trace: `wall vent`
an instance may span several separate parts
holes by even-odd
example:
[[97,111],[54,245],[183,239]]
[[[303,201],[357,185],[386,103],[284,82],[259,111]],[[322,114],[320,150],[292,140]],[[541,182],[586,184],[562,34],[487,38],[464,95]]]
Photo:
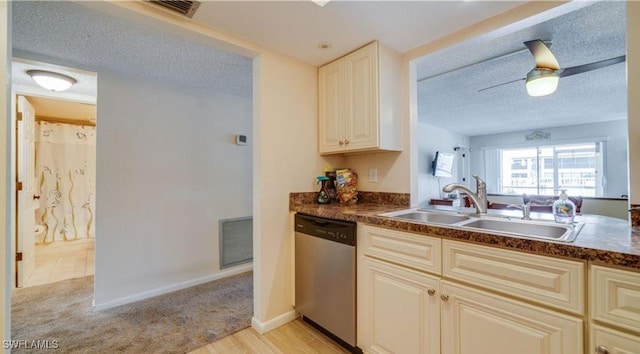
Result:
[[220,220],[219,223],[220,269],[231,267],[239,264],[251,262],[253,258],[253,226],[252,228],[253,217],[246,217]]
[[200,1],[178,0],[171,1],[167,0],[147,0],[150,2],[169,9],[184,15],[190,18],[192,18],[195,12],[200,5]]

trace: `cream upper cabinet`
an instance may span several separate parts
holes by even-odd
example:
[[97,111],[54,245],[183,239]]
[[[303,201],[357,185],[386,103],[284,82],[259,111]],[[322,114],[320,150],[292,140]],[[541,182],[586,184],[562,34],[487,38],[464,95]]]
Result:
[[401,82],[401,56],[377,42],[372,43],[326,65],[319,69],[319,150],[321,154],[343,153],[365,151],[402,151],[402,124],[400,104]]
[[344,86],[345,74],[345,65],[344,61],[335,61],[319,69],[319,91],[323,93],[319,97],[319,115],[326,118],[321,119],[319,129],[320,135],[319,139],[321,148],[321,153],[323,148],[329,151],[337,151],[344,148],[344,137],[346,128],[343,121],[344,113],[344,96],[345,90]]

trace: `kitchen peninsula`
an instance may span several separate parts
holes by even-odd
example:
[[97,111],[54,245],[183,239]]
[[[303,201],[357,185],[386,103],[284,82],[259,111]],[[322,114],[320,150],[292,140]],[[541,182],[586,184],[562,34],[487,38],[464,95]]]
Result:
[[[381,216],[380,214],[409,208],[408,196],[394,193],[371,193],[375,195],[388,195],[388,197],[377,197],[378,202],[370,203],[371,197],[360,203],[343,205],[339,204],[319,205],[313,202],[313,193],[291,193],[290,210],[296,212],[317,216],[358,222],[396,230],[477,243],[543,255],[564,257],[599,262],[610,265],[631,267],[640,269],[640,229],[632,228],[625,220],[595,215],[579,215],[575,220],[585,222],[585,226],[573,243],[557,243],[549,241],[528,239],[453,229],[443,226],[414,223]],[[492,210],[492,212],[518,215],[518,211],[509,212]],[[461,209],[473,214],[474,209]],[[384,204],[378,201],[388,201]]]
[[[321,205],[312,202],[313,193],[291,193],[290,198],[290,211],[328,218],[357,222],[357,344],[365,352],[426,353],[431,354],[464,352],[460,348],[474,348],[473,353],[522,353],[527,354],[546,353],[563,354],[628,352],[640,354],[640,232],[621,219],[595,215],[581,215],[575,219],[585,225],[573,242],[557,242],[467,230],[461,227],[415,222],[379,215],[409,208],[408,195],[389,193],[366,193],[361,203]],[[518,211],[489,210],[489,216],[518,218]],[[435,207],[431,211],[441,213],[454,212],[473,213],[475,209]],[[533,218],[547,218],[551,216],[532,213]]]

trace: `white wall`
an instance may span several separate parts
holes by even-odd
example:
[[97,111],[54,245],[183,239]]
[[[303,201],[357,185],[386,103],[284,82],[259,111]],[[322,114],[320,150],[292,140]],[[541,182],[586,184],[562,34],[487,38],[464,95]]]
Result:
[[293,292],[292,285],[292,253],[293,227],[289,217],[288,204],[289,193],[316,190],[315,177],[327,166],[344,166],[344,159],[340,157],[320,157],[317,152],[317,69],[310,65],[280,55],[197,24],[180,16],[169,13],[158,7],[148,6],[141,2],[90,2],[85,4],[103,11],[157,27],[207,44],[243,55],[255,55],[253,70],[253,133],[254,153],[253,176],[254,256],[254,327],[260,331],[272,328],[292,313]]
[[[9,161],[11,161],[10,131],[9,126],[10,118],[10,80],[11,36],[10,32],[11,26],[10,3],[2,1],[0,5],[0,68],[4,68],[0,72],[0,144],[2,148],[0,155],[0,196],[4,196],[0,202],[0,233],[5,236],[0,237],[0,340],[10,340],[10,294],[12,277],[10,273],[12,257],[10,236],[11,216],[9,212],[12,194],[9,184],[12,179],[10,175]],[[9,350],[2,349],[5,353],[9,353]]]
[[289,192],[313,191],[319,189],[315,184],[315,176],[322,174],[325,166],[343,166],[344,160],[341,156],[320,157],[318,153],[317,94],[317,68],[273,53],[263,52],[254,62],[254,130],[256,136],[254,174],[254,252],[255,258],[254,297],[254,325],[259,331],[268,330],[292,317],[293,313],[293,271],[292,256],[293,224],[288,211]]
[[[219,270],[218,241],[218,223],[220,219],[252,215],[252,111],[250,99],[211,93],[147,79],[135,78],[111,72],[98,72],[97,135],[97,169],[95,273],[95,306],[101,308],[132,300],[147,292],[179,287],[184,283],[208,279]],[[247,146],[234,145],[235,133],[247,134],[250,140]]]
[[435,151],[454,153],[454,147],[461,146],[468,146],[469,142],[469,137],[456,133],[425,123],[420,122],[417,126],[418,127],[416,137],[418,149],[418,196],[419,206],[423,207],[428,205],[431,198],[441,198],[442,187],[450,183],[462,183],[462,159],[460,154],[456,154],[456,160],[454,163],[454,175],[450,178],[440,177],[440,186],[437,179],[432,174],[432,170],[431,163],[435,156]]
[[[547,128],[538,130],[552,134],[550,139],[538,142],[542,144],[568,143],[594,138],[606,138],[606,174],[607,184],[605,197],[612,197],[617,198],[623,195],[628,195],[628,178],[627,139],[627,120],[612,121],[563,127]],[[522,132],[505,133],[471,137],[471,172],[483,176],[483,162],[482,148],[486,147],[517,146],[527,143],[523,137],[532,133],[532,131],[520,131]]]

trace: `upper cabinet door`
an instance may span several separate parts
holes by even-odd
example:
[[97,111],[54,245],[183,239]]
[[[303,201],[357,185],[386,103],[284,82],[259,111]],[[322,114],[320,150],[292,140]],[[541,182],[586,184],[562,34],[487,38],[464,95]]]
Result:
[[319,153],[324,154],[375,151],[402,151],[403,127],[400,105],[402,66],[401,55],[378,43],[374,42],[320,68],[318,73],[319,89],[318,94],[319,116]]
[[340,151],[344,151],[344,132],[345,128],[344,123],[344,61],[335,61],[319,69],[319,149],[320,153],[327,153]]
[[346,97],[346,129],[345,142],[347,150],[358,150],[379,147],[378,131],[378,43],[376,42],[345,57],[345,67],[347,92]]

